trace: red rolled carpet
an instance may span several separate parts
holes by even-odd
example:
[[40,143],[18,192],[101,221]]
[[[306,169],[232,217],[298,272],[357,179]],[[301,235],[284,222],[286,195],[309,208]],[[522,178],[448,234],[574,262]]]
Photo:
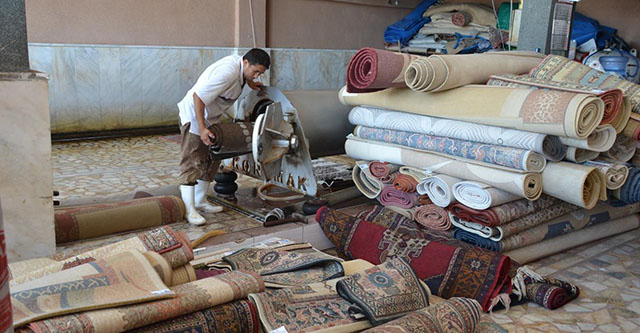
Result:
[[391,87],[405,87],[404,76],[405,70],[413,60],[419,58],[419,56],[398,53],[370,48],[362,48],[353,56],[348,65],[347,70],[347,91],[360,93],[365,92],[370,92],[385,89]]
[[447,211],[440,207],[434,204],[430,204],[417,207],[415,213],[415,218],[418,223],[429,229],[443,231],[451,229],[452,225]]
[[418,183],[416,179],[408,175],[404,174],[401,173],[395,178],[393,184],[394,188],[400,191],[410,193],[415,193]]
[[369,163],[369,170],[372,175],[377,178],[383,178],[388,176],[392,173],[397,171],[399,168],[397,165],[391,164],[384,162],[377,161],[373,161]]

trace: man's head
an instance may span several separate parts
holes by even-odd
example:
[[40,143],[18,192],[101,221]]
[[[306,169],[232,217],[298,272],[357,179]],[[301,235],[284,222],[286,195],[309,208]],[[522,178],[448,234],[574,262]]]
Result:
[[249,51],[243,56],[243,62],[244,66],[243,73],[245,79],[250,80],[255,80],[269,68],[270,64],[270,57],[263,49],[254,48]]

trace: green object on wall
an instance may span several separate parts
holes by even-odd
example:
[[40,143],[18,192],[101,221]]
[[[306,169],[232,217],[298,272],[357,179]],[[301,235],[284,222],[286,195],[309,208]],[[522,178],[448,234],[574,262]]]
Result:
[[[510,3],[508,2],[504,2],[499,6],[498,13],[498,18],[497,25],[498,29],[505,30],[509,30],[509,29],[511,17]],[[519,9],[520,4],[514,1],[513,4],[513,9]]]

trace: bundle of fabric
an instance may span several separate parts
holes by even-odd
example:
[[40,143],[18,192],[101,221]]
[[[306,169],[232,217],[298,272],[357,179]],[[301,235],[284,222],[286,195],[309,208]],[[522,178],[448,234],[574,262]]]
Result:
[[471,208],[480,210],[499,205],[519,199],[520,197],[516,195],[497,189],[481,183],[469,181],[462,181],[453,185],[452,190],[455,199],[461,204]]
[[629,204],[640,202],[640,169],[635,167],[629,169],[628,177],[626,181],[622,187],[613,191],[613,197],[622,201]]
[[413,90],[423,92],[437,92],[459,87],[470,84],[485,84],[491,75],[502,73],[517,74],[527,73],[539,64],[542,59],[540,54],[533,52],[513,51],[509,52],[502,52],[460,55],[433,55],[427,58],[423,57],[415,59],[407,69],[404,77],[406,85]]
[[185,212],[184,204],[180,198],[173,196],[158,196],[119,202],[95,204],[90,205],[56,208],[54,221],[55,227],[56,243],[60,244],[73,241],[93,238],[128,231],[169,224],[183,220]]
[[606,184],[606,188],[609,190],[615,190],[621,188],[625,183],[628,177],[629,173],[629,169],[626,165],[615,163],[611,163],[603,161],[589,161],[584,163],[584,165],[597,168],[605,176]]
[[173,287],[170,292],[173,298],[138,304],[114,307],[106,309],[89,311],[57,317],[46,320],[31,323],[29,328],[37,332],[58,332],[62,330],[66,332],[86,332],[87,330],[95,332],[122,332],[150,325],[236,300],[244,299],[251,293],[264,291],[265,287],[261,278],[254,273],[236,271]]
[[352,57],[347,67],[347,88],[348,92],[368,92],[375,91],[392,87],[405,87],[404,74],[410,63],[415,60],[421,58],[420,56],[406,54],[368,48],[362,48]]
[[9,265],[12,273],[12,279],[10,282],[12,286],[45,276],[45,275],[65,270],[85,263],[107,258],[116,254],[128,251],[138,251],[142,252],[151,251],[159,253],[169,264],[173,268],[184,266],[193,259],[193,253],[190,241],[186,234],[181,231],[177,232],[167,226],[155,229],[137,235],[129,239],[101,247],[75,256],[58,261],[48,259],[41,261],[48,263],[46,266],[33,266],[32,269],[22,269],[19,276]]
[[404,146],[410,148],[442,154],[467,162],[481,164],[518,172],[541,172],[546,165],[546,159],[538,153],[517,148],[484,144],[476,142],[417,133],[393,130],[356,126],[353,134],[367,141],[384,142]]
[[424,0],[412,11],[403,19],[387,27],[384,34],[384,39],[386,43],[396,43],[405,44],[423,25],[429,21],[429,19],[423,17],[423,13],[432,5],[438,1],[436,0]]
[[476,300],[465,298],[454,297],[450,299],[427,307],[385,324],[365,331],[368,333],[382,333],[387,332],[410,333],[453,332],[468,333],[475,333],[481,316],[482,308]]
[[6,248],[5,243],[5,236],[3,222],[2,206],[0,202],[0,332],[11,332],[13,327],[12,322],[12,313],[9,286],[9,272]]
[[252,136],[254,123],[249,122],[239,122],[235,123],[221,123],[210,125],[209,130],[215,135],[210,146],[211,158],[214,160],[222,160],[233,157],[244,155],[252,152]]
[[569,82],[561,82],[532,77],[525,75],[499,74],[501,75],[491,75],[487,83],[490,86],[498,86],[520,88],[556,90],[588,94],[595,94],[603,100],[604,104],[604,115],[600,125],[611,124],[617,133],[621,133],[626,126],[632,111],[628,100],[625,104],[624,94],[622,90],[616,88],[604,91],[585,85],[577,84]]
[[375,264],[379,264],[393,258],[401,258],[410,263],[419,278],[427,284],[432,293],[445,298],[457,296],[476,299],[485,311],[489,310],[495,297],[502,292],[510,293],[511,287],[508,275],[511,263],[509,258],[496,253],[484,251],[476,248],[464,248],[419,238],[409,238],[404,234],[392,231],[379,225],[349,216],[324,206],[316,213],[316,219],[327,236],[341,253],[350,258],[363,259]]
[[349,120],[352,125],[375,128],[402,131],[446,137],[494,145],[511,147],[534,151],[542,155],[547,159],[553,161],[561,161],[566,154],[566,146],[561,143],[558,137],[554,136],[499,127],[478,124],[467,122],[394,111],[366,106],[355,106],[349,114]]
[[355,106],[360,105],[368,105],[411,113],[453,119],[534,132],[583,139],[588,137],[602,121],[605,103],[595,95],[581,94],[559,91],[536,90],[513,88],[469,85],[433,94],[416,92],[406,88],[391,88],[380,91],[367,93],[347,93],[343,86],[338,96],[343,104]]

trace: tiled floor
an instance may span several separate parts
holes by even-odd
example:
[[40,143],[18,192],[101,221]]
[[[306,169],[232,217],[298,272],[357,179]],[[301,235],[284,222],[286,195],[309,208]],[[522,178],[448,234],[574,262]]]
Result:
[[[636,332],[640,330],[640,229],[609,238],[555,255],[530,264],[537,272],[572,282],[581,287],[581,294],[579,298],[563,308],[551,311],[532,304],[513,307],[509,312],[501,311],[483,317],[484,321],[497,323],[509,331],[518,332],[568,332],[587,331],[610,332]],[[87,195],[105,195],[130,191],[137,188],[176,183],[179,151],[177,144],[169,139],[156,136],[141,137],[87,142],[57,143],[53,144],[54,188],[60,191],[61,198],[70,198]],[[234,211],[226,211],[221,214],[207,216],[209,222],[206,227],[191,227],[185,223],[172,225],[179,229],[186,230],[193,239],[211,229],[222,229],[228,231],[242,230],[257,226],[256,222]],[[71,251],[91,245],[94,241],[58,249],[62,251]],[[118,240],[118,237],[111,237],[109,241]]]

